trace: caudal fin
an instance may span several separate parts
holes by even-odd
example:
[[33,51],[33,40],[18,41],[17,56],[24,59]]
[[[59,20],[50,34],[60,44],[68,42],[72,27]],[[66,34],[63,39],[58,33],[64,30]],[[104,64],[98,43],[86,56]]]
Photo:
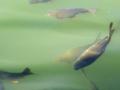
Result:
[[25,68],[22,73],[22,74],[27,75],[33,74],[29,68]]

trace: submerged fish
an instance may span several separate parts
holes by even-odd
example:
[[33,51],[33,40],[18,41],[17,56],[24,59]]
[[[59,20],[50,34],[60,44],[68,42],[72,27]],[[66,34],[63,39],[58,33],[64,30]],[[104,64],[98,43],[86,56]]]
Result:
[[87,74],[84,69],[84,67],[85,67],[91,64],[95,61],[104,53],[107,46],[111,40],[113,34],[115,30],[113,27],[113,23],[110,23],[109,30],[109,35],[100,40],[98,40],[92,44],[87,46],[87,47],[82,48],[82,50],[80,47],[72,49],[66,52],[60,56],[59,60],[62,61],[69,63],[69,62],[73,64],[75,70],[79,70],[80,69],[87,80],[90,84],[91,85],[90,89],[93,90],[99,90],[99,89],[93,81],[88,78]]
[[51,1],[53,0],[30,0],[30,3],[33,4],[42,3],[46,3]]
[[13,83],[18,83],[17,79],[18,81],[18,79],[26,76],[31,75],[33,74],[29,68],[25,68],[22,72],[18,73],[7,72],[5,71],[0,71],[0,78],[3,79],[8,79],[13,81]]
[[93,13],[93,15],[96,11],[96,9],[92,8],[87,8],[89,9],[85,8],[70,8],[66,9],[59,9],[55,11],[52,11],[48,13],[48,16],[52,16],[58,19],[71,18],[72,18],[79,14],[88,13]]
[[109,35],[98,41],[97,41],[86,49],[85,51],[84,49],[84,52],[80,54],[78,58],[75,60],[74,65],[74,69],[77,70],[81,69],[91,64],[95,61],[104,53],[107,46],[111,40],[111,38],[115,30],[114,28],[113,30],[113,23],[110,23],[109,30]]

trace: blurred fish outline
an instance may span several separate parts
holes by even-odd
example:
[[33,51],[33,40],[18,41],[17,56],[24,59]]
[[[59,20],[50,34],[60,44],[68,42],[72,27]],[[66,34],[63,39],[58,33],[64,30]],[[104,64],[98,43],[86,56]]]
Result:
[[62,57],[58,58],[62,61],[69,63],[70,62],[72,63],[75,70],[81,70],[81,71],[85,77],[91,85],[91,90],[99,90],[95,83],[91,80],[89,79],[84,69],[84,68],[88,66],[97,60],[105,51],[107,46],[111,40],[113,34],[115,30],[113,27],[113,22],[111,22],[109,26],[109,35],[104,37],[103,39],[95,39],[97,40],[93,43],[87,46],[86,48],[82,49],[78,48],[72,49],[67,52],[66,52],[60,56]]
[[101,34],[100,32],[97,36],[97,37],[94,42],[88,45],[84,46],[80,47],[82,46],[74,48],[73,48],[66,51],[65,51],[59,55],[57,56],[57,60],[56,61],[70,64],[74,64],[73,63],[79,56],[80,55],[88,48],[99,40],[100,40],[100,34]]
[[115,30],[113,27],[113,23],[111,22],[109,26],[109,35],[98,41],[97,41],[94,43],[88,48],[80,55],[79,56],[75,61],[74,64],[74,69],[77,70],[78,70],[87,66],[91,64],[95,61],[98,59],[96,58],[98,58],[104,53],[107,46],[111,40],[113,34]]
[[0,78],[3,79],[11,80],[13,84],[14,83],[18,83],[18,79],[22,78],[26,76],[31,75],[33,74],[29,68],[25,68],[22,72],[16,73],[4,71],[0,71]]
[[79,70],[80,69],[84,75],[87,80],[88,80],[92,87],[91,89],[94,90],[99,90],[95,83],[87,77],[87,75],[84,70],[84,68],[90,65],[98,59],[105,51],[107,46],[111,40],[113,34],[115,30],[113,27],[113,23],[111,22],[109,26],[109,35],[104,37],[103,39],[99,40],[94,43],[88,48],[80,55],[79,56],[75,61],[73,65],[75,70]]
[[63,9],[60,9],[53,11],[48,12],[48,16],[51,16],[56,18],[59,19],[72,18],[78,15],[79,14],[90,13],[95,14],[96,13],[96,9],[94,8],[67,8]]

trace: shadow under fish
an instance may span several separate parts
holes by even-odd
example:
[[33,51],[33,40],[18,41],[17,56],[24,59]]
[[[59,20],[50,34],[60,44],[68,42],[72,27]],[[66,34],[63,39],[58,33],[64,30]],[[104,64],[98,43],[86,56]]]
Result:
[[0,79],[4,80],[2,79],[10,80],[14,83],[18,83],[18,79],[25,77],[29,75],[32,75],[33,74],[29,68],[25,68],[22,72],[16,73],[4,71],[0,71]]

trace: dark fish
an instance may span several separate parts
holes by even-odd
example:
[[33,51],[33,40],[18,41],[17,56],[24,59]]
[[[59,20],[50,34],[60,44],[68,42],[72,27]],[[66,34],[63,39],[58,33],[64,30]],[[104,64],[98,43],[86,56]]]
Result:
[[111,40],[111,38],[115,30],[116,29],[111,28],[113,27],[113,23],[110,23],[109,30],[109,35],[102,39],[98,41],[97,41],[89,47],[75,60],[74,65],[74,69],[77,70],[78,70],[87,66],[91,64],[99,58],[104,52],[107,46]]
[[96,11],[96,9],[92,8],[87,8],[89,9],[83,8],[69,8],[67,9],[59,9],[55,11],[52,11],[48,13],[48,16],[52,16],[57,18],[58,19],[71,18],[72,18],[79,14],[88,13],[93,13],[93,15]]
[[30,3],[33,4],[42,3],[46,3],[51,1],[53,0],[30,0]]
[[33,74],[29,68],[25,68],[22,72],[18,73],[7,72],[5,71],[0,71],[0,78],[3,79],[8,79],[13,81],[13,83],[17,83],[17,81],[18,79],[26,76],[31,75]]

